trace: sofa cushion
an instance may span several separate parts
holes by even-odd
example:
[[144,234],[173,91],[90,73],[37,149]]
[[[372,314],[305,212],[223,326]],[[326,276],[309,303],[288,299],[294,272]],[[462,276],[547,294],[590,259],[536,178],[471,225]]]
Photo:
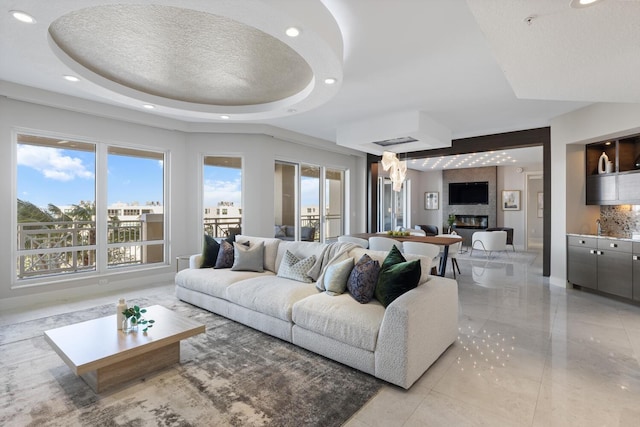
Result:
[[315,235],[315,227],[301,227],[301,233],[300,240],[305,241],[314,241]]
[[379,329],[384,317],[384,308],[379,302],[374,300],[369,304],[361,305],[348,294],[344,294],[333,297],[325,293],[310,296],[294,304],[293,309],[293,320],[296,325],[319,334],[349,345],[371,351],[375,351]]
[[364,254],[355,265],[351,272],[347,282],[347,288],[349,292],[355,300],[362,304],[368,303],[373,299],[375,288],[377,284],[380,267],[379,261],[372,259],[369,255]]
[[334,296],[339,295],[345,292],[347,287],[347,281],[354,265],[353,258],[348,258],[344,260],[329,266],[328,266],[324,276],[324,284],[327,294]]
[[264,260],[264,242],[258,242],[248,247],[242,244],[234,242],[234,260],[233,265],[231,268],[232,271],[248,271],[263,272],[264,270],[263,266]]
[[233,271],[229,269],[221,269],[213,271],[210,269],[185,269],[177,273],[175,280],[176,285],[184,288],[203,293],[219,298],[226,299],[226,289],[234,283],[255,277],[264,276],[274,276],[274,273],[265,271],[264,273],[253,272]]
[[263,268],[269,271],[277,272],[276,263],[276,259],[278,251],[278,247],[281,241],[280,239],[272,238],[267,238],[257,237],[242,235],[236,235],[236,242],[243,243],[248,242],[253,245],[259,242],[263,242],[264,246],[264,263]]
[[286,226],[284,225],[275,225],[274,228],[274,237],[277,238],[286,237]]
[[291,322],[292,318],[292,307],[296,302],[318,292],[312,284],[300,282],[279,277],[272,275],[265,275],[234,283],[226,289],[226,298],[230,301],[245,308],[271,316],[286,321]]
[[420,260],[406,261],[398,249],[395,246],[390,250],[381,267],[374,295],[377,300],[381,302],[385,308],[397,298],[408,291],[417,287],[420,280],[421,272]]
[[202,255],[200,259],[200,263],[199,268],[213,268],[216,262],[220,246],[220,244],[213,238],[205,233],[204,239]]
[[316,259],[314,255],[303,259],[297,257],[287,250],[278,270],[277,276],[281,277],[307,283],[312,283],[311,278],[306,274],[315,263]]

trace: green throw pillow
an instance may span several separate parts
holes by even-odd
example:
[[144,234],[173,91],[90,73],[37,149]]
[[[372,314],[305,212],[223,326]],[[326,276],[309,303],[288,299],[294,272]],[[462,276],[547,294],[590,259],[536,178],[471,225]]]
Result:
[[392,303],[398,297],[412,289],[416,288],[419,282],[421,275],[421,270],[420,261],[416,260],[407,262],[398,249],[394,246],[385,259],[382,265],[375,290],[375,298],[385,307]]
[[212,268],[215,266],[220,246],[218,242],[213,238],[205,233],[204,238],[203,250],[201,258],[200,268]]

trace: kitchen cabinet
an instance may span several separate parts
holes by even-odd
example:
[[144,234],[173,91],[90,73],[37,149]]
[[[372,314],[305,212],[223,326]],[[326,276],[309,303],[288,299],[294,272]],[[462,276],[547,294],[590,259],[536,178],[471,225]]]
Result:
[[[586,205],[595,205],[640,204],[640,135],[633,135],[615,140],[611,140],[585,145],[586,195]],[[601,158],[604,154],[611,164],[608,172],[602,170]]]
[[597,238],[582,237],[572,236],[568,236],[567,255],[567,265],[568,281],[573,284],[592,289],[597,289],[597,267],[596,262]]
[[640,242],[633,242],[633,254],[632,258],[633,270],[633,292],[632,290],[633,300],[640,301]]
[[[636,266],[633,262],[633,242],[617,239],[602,237],[576,236],[570,234],[567,238],[567,280],[573,285],[596,290],[605,293],[631,299],[635,285],[634,279],[638,278],[638,299],[640,299],[640,260]],[[639,273],[634,276],[636,269]]]
[[632,298],[632,282],[633,278],[632,251],[632,242],[613,239],[598,238],[597,263],[597,290],[610,294],[626,298]]

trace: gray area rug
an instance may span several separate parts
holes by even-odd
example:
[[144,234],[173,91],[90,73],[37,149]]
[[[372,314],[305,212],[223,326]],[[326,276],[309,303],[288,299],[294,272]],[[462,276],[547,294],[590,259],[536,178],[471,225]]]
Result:
[[327,359],[283,341],[180,301],[170,294],[131,301],[142,306],[159,304],[206,325],[207,332],[182,341],[181,363],[147,377],[97,395],[83,380],[76,376],[44,340],[42,331],[114,313],[115,304],[0,327],[0,377],[3,383],[0,398],[0,426],[302,426],[340,426],[380,390],[383,382],[373,377]]

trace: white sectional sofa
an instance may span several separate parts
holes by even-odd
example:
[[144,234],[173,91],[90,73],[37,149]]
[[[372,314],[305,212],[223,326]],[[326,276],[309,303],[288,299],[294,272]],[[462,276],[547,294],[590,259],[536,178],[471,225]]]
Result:
[[[264,243],[264,272],[234,271],[227,269],[200,268],[200,254],[190,257],[190,267],[176,274],[176,295],[180,299],[294,344],[407,389],[417,380],[456,339],[458,310],[457,282],[451,279],[429,275],[431,260],[425,257],[405,255],[407,260],[419,259],[423,271],[418,287],[403,294],[385,307],[374,299],[366,304],[358,303],[348,292],[334,296],[316,289],[315,283],[305,283],[277,276],[278,268],[286,250],[301,258],[315,255],[318,260],[327,253],[327,245],[315,242],[294,242],[271,238],[236,236],[236,242]],[[388,254],[356,247],[346,246],[349,255],[357,262],[365,253],[382,263]]]

